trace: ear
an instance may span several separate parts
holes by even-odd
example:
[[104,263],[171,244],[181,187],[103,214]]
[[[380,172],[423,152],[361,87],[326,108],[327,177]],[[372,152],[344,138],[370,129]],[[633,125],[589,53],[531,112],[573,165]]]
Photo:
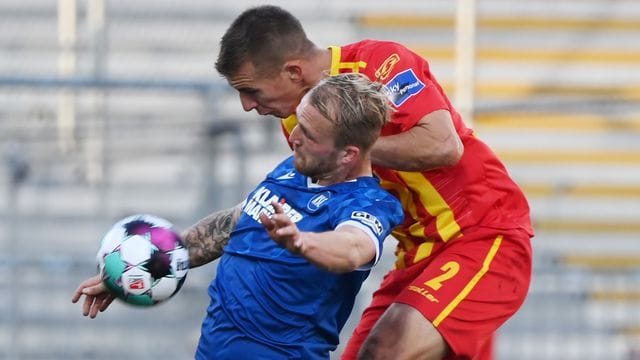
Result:
[[285,75],[293,82],[301,82],[303,79],[303,68],[300,60],[290,60],[285,63],[283,68]]
[[353,162],[357,160],[358,159],[361,152],[361,149],[355,146],[351,145],[347,145],[342,151],[343,153],[339,161],[343,164],[348,164]]

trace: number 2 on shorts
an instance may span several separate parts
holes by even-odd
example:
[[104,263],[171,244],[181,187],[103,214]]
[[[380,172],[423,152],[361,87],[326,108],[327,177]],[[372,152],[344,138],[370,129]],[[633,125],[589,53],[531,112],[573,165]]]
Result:
[[451,261],[446,263],[439,269],[443,271],[443,273],[427,281],[423,283],[426,285],[434,290],[438,290],[441,287],[443,282],[453,277],[458,273],[460,269],[460,265],[455,261]]

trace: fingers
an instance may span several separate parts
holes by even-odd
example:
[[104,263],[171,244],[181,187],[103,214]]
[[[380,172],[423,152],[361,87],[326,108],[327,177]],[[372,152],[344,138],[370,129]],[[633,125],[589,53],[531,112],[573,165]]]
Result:
[[297,228],[295,228],[291,222],[281,222],[283,223],[278,222],[278,227],[276,231],[275,230],[275,235],[282,237],[289,237],[294,236],[297,232]]
[[274,209],[274,213],[271,218],[265,213],[263,212],[259,214],[260,221],[267,230],[270,231],[275,230],[273,229],[280,225],[276,223],[275,223],[273,219],[275,218],[277,214],[284,214],[284,210],[281,204],[274,200],[270,203]]
[[275,228],[275,224],[271,220],[265,213],[260,213],[259,215],[260,221],[267,231],[270,231],[274,229]]
[[289,249],[289,250],[296,251],[302,246],[299,237],[299,231],[295,224],[287,214],[285,214],[282,204],[276,201],[272,201],[271,204],[274,208],[274,212],[270,218],[264,213],[259,214],[260,218],[263,225],[268,231],[270,235],[275,241]]
[[100,275],[96,275],[82,282],[74,291],[71,301],[74,303],[78,302],[83,295],[85,296],[82,308],[82,314],[91,318],[95,318],[99,312],[105,311],[115,298],[108,290],[104,284]]
[[93,306],[94,301],[95,303],[96,298],[92,296],[86,296],[83,304],[82,315],[84,316],[88,316],[90,313]]
[[100,307],[100,312],[102,312],[106,310],[111,303],[115,300],[115,296],[109,294],[105,299]]
[[109,304],[105,304],[106,297],[95,297],[92,305],[90,309],[89,317],[93,319],[97,316],[98,312],[104,311],[108,305]]
[[94,298],[94,302],[92,304],[90,308],[89,317],[93,319],[96,318],[97,314],[98,314],[100,307],[102,303],[102,299],[96,298]]
[[96,275],[89,278],[82,282],[75,290],[73,294],[71,299],[72,303],[76,303],[80,299],[83,294],[95,294],[101,291],[107,291],[102,284],[102,280],[100,275]]
[[272,205],[274,208],[275,212],[270,219],[270,220],[275,226],[279,228],[288,226],[292,224],[294,224],[293,223],[288,215],[284,213],[283,207],[278,203],[274,201],[272,201]]
[[82,288],[80,287],[78,287],[74,292],[71,299],[72,303],[76,303],[80,298],[82,294]]
[[82,314],[91,318],[95,318],[99,312],[104,312],[115,299],[115,296],[109,293],[102,293],[96,296],[86,294],[85,300],[83,304]]
[[82,291],[82,293],[86,295],[99,296],[100,294],[107,293],[108,291],[105,285],[101,282],[98,284],[93,286],[87,287],[85,287]]
[[271,203],[271,204],[274,208],[275,212],[275,214],[284,214],[284,210],[281,204],[278,202],[274,200]]

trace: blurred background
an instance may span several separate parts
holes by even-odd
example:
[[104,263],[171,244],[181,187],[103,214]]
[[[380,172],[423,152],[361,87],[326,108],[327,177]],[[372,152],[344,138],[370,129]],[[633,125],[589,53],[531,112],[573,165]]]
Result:
[[[3,0],[0,4],[0,332],[0,359],[192,359],[207,301],[206,287],[215,274],[215,264],[192,270],[180,295],[154,308],[140,309],[117,303],[93,321],[81,316],[81,305],[69,302],[73,291],[80,282],[96,272],[95,256],[101,237],[117,219],[136,213],[150,213],[170,219],[180,231],[210,212],[236,204],[288,152],[276,119],[243,112],[236,95],[213,69],[220,37],[235,16],[258,1],[138,0]],[[319,46],[342,45],[368,37],[402,42],[426,57],[453,100],[477,131],[498,153],[529,197],[537,235],[534,239],[535,267],[530,294],[521,311],[499,331],[497,359],[640,359],[640,3],[634,0],[528,0],[274,1],[299,17],[311,38]],[[385,271],[392,266],[394,240],[387,241],[385,259],[365,285],[342,338],[346,339]]]

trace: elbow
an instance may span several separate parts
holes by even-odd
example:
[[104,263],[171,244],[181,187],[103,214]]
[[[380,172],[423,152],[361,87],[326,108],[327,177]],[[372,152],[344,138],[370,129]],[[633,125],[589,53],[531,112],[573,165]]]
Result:
[[351,272],[355,270],[360,266],[355,259],[344,259],[342,262],[328,265],[323,267],[326,271],[339,274]]
[[363,265],[359,259],[358,259],[354,256],[346,261],[343,268],[339,272],[345,273],[354,271]]
[[454,166],[460,161],[464,152],[464,146],[458,137],[449,141],[441,144],[441,146],[437,148],[435,152],[428,153],[418,158],[415,158],[413,162],[405,165],[407,171],[422,171],[435,169]]
[[344,257],[340,259],[336,259],[333,261],[321,263],[316,263],[319,267],[326,271],[339,274],[348,273],[354,271],[359,268],[363,265],[357,255],[350,256]]
[[[375,255],[375,249],[370,249],[367,244],[367,249],[357,247],[353,249],[348,257],[344,258],[339,267],[338,267],[331,272],[340,273],[349,273],[361,268],[366,265],[374,261]],[[367,243],[371,242],[367,238]],[[373,251],[373,254],[370,252]]]
[[448,146],[445,146],[443,153],[441,157],[442,161],[442,166],[448,167],[455,166],[459,162],[463,155],[464,151],[464,146],[459,138],[455,137]]

